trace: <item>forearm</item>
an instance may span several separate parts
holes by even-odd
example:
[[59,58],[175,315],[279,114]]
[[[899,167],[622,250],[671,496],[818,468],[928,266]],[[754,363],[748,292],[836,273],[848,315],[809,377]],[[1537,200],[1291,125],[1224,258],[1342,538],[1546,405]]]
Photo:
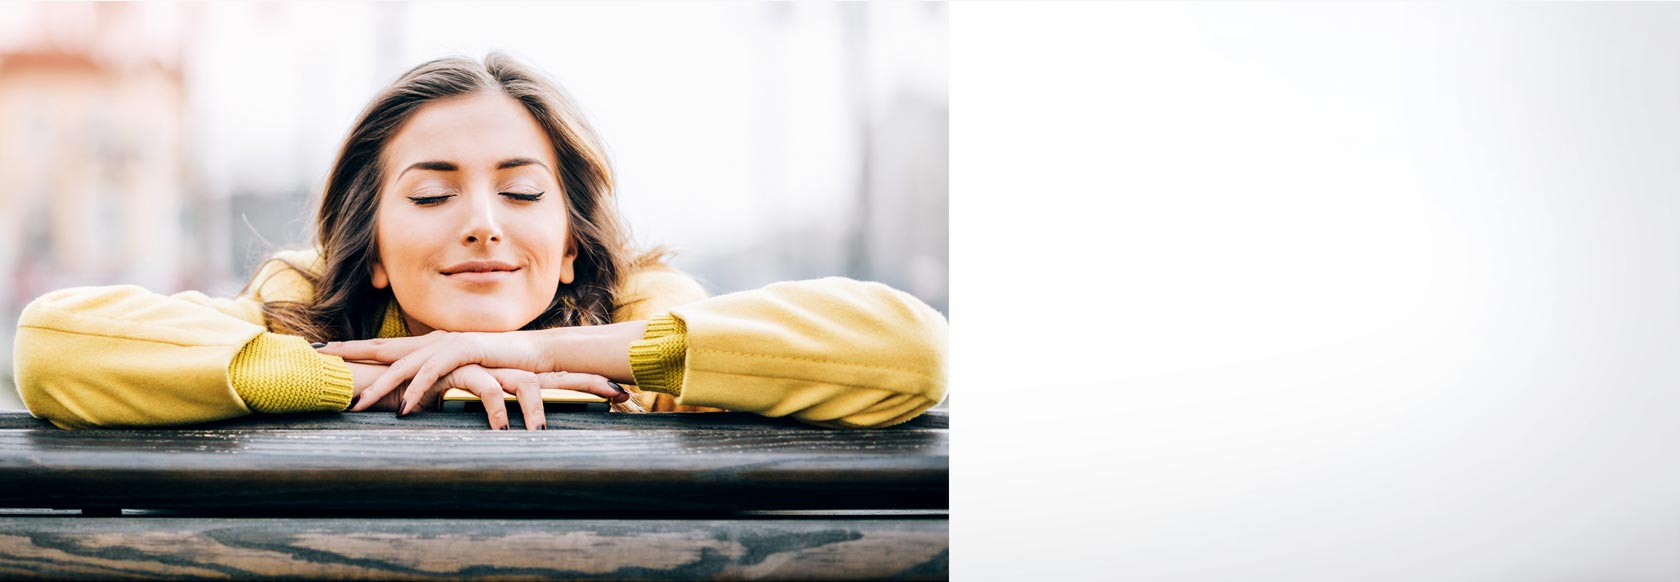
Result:
[[630,346],[643,338],[648,321],[630,321],[606,325],[556,328],[532,332],[539,335],[538,344],[546,361],[546,370],[595,374],[619,383],[635,383],[629,358]]
[[[823,426],[851,428],[890,426],[908,420],[943,400],[946,392],[946,346],[949,327],[943,315],[912,296],[881,284],[840,278],[784,282],[672,308],[670,313],[682,333],[680,383],[675,390],[680,405],[716,407],[773,416],[787,416]],[[648,328],[654,331],[658,318]]]
[[19,316],[14,345],[12,378],[24,405],[36,416],[68,429],[182,425],[249,415],[251,408],[229,387],[228,365],[254,335],[261,333],[261,326],[176,298],[156,294],[134,286],[72,288],[50,292],[30,302]]

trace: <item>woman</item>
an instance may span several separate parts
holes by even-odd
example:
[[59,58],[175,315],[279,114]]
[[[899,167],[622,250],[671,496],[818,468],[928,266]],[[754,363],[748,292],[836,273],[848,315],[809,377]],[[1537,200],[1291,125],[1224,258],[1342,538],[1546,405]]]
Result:
[[746,411],[835,427],[882,427],[909,420],[944,399],[947,322],[924,303],[883,285],[838,278],[784,283],[708,299],[696,281],[662,263],[659,251],[634,253],[613,201],[613,178],[603,148],[571,99],[556,84],[498,52],[482,62],[450,57],[419,65],[379,94],[359,117],[333,165],[316,218],[313,250],[282,252],[263,265],[239,298],[213,299],[193,291],[164,297],[133,286],[74,288],[47,293],[24,308],[16,338],[16,385],[30,411],[62,428],[173,425],[262,413],[391,410],[399,415],[435,407],[447,388],[469,389],[483,399],[492,429],[509,428],[503,394],[515,395],[528,429],[544,429],[540,389],[567,388],[609,398],[617,409]]

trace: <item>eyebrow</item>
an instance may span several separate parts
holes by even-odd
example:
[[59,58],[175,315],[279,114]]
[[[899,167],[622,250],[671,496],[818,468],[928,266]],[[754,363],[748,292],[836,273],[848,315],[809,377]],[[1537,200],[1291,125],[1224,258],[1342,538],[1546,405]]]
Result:
[[[407,171],[415,169],[433,171],[450,172],[459,171],[459,166],[451,162],[443,161],[422,161],[410,165],[397,175],[399,180]],[[538,160],[531,158],[520,157],[507,159],[498,162],[495,169],[502,170],[530,165],[536,165],[552,171],[547,165]]]

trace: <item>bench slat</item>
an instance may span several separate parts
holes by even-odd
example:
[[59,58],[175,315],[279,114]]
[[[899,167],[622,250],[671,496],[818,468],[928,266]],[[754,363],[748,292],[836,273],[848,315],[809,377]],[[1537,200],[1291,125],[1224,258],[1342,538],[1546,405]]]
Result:
[[258,579],[629,579],[652,580],[697,579],[944,579],[948,577],[948,521],[941,519],[599,520],[289,519],[0,517],[0,578],[67,579],[79,578]]
[[896,430],[862,431],[762,429],[488,431],[484,430],[377,430],[355,431],[222,429],[83,431],[38,429],[0,431],[0,507],[114,508],[145,509],[424,511],[428,513],[567,511],[612,509],[658,511],[726,511],[742,509],[942,509],[948,506],[948,438],[945,430]]
[[[374,413],[324,413],[273,415],[259,414],[189,427],[195,429],[296,429],[319,430],[387,430],[442,429],[485,430],[488,424],[482,413],[418,413],[400,419],[390,412]],[[694,429],[729,430],[759,430],[772,427],[818,431],[830,430],[783,418],[773,419],[747,413],[657,413],[629,414],[579,411],[575,412],[551,412],[545,416],[551,430],[683,430]],[[905,423],[880,430],[948,430],[948,410],[935,409]],[[0,412],[0,430],[18,429],[53,428],[46,420],[35,418],[25,412]],[[522,414],[517,407],[509,406],[511,425],[516,429],[524,427]]]

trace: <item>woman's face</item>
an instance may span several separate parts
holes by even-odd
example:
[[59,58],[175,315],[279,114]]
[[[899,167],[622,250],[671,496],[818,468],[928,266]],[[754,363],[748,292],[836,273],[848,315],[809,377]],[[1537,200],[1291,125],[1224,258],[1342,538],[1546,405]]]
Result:
[[569,227],[554,148],[538,121],[517,100],[496,91],[432,102],[421,107],[386,146],[382,160],[385,179],[380,192],[376,231],[379,256],[372,276],[375,287],[389,286],[400,304],[411,333],[418,335],[437,329],[452,331],[515,331],[539,316],[551,302],[560,283],[572,283],[575,251],[568,249]]

